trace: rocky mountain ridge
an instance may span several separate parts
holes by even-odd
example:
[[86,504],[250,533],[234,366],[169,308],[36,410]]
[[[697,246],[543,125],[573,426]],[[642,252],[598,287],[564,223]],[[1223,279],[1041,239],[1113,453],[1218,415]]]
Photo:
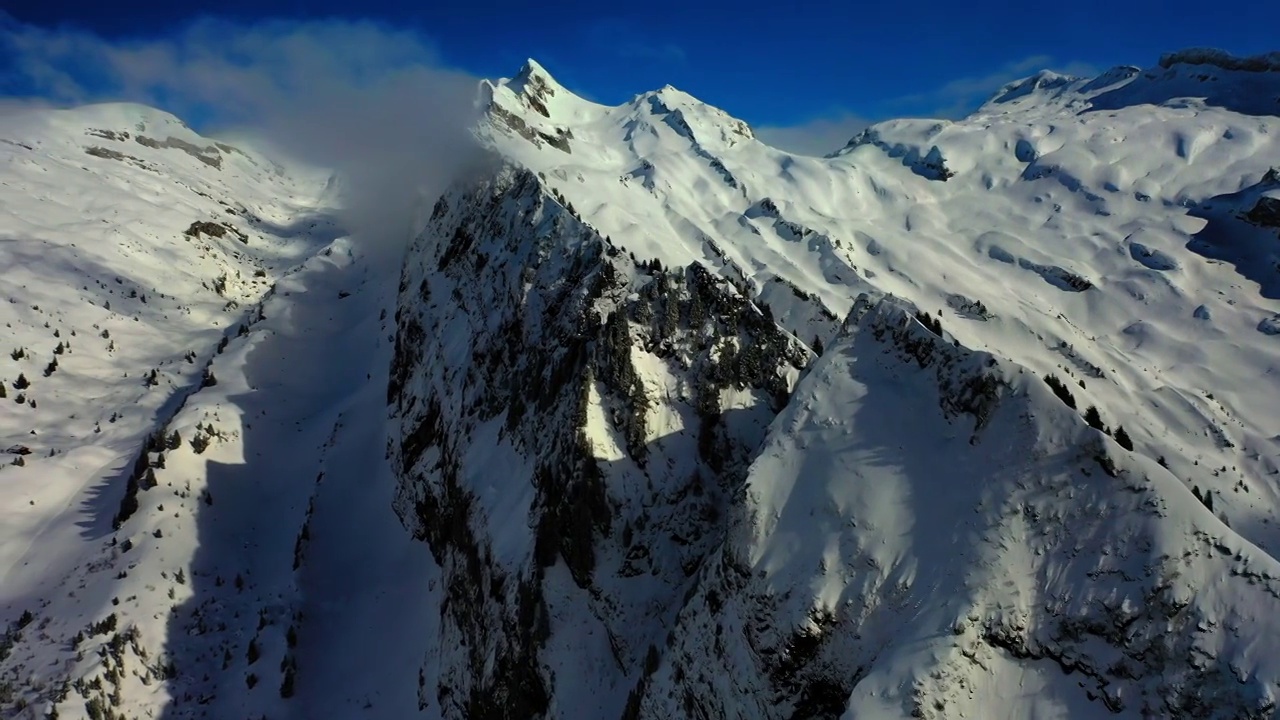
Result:
[[[1071,341],[1000,351],[973,328],[1016,320],[1043,338],[1042,324],[956,280],[936,315],[894,292],[922,298],[918,270],[886,259],[895,249],[839,222],[804,209],[796,188],[778,191],[761,171],[777,158],[782,173],[818,174],[800,158],[779,158],[712,109],[670,88],[613,109],[580,102],[531,63],[510,83],[487,86],[490,114],[480,138],[519,165],[444,198],[410,252],[400,292],[398,372],[389,398],[399,425],[400,516],[431,544],[453,587],[442,648],[469,642],[466,653],[427,652],[421,706],[457,717],[936,717],[1055,712],[1074,716],[1269,717],[1275,712],[1275,670],[1255,637],[1275,637],[1264,608],[1276,603],[1277,561],[1212,516],[1198,463],[1171,465],[1154,417],[1080,405],[1120,379]],[[969,121],[929,125],[925,145],[893,123],[871,128],[860,141],[826,161],[824,172],[883,185],[895,174],[919,203],[939,180],[972,183],[984,157],[962,161],[945,134],[969,131]],[[1109,269],[1083,275],[1042,250],[1008,251],[1008,231],[987,231],[973,245],[990,262],[1013,265],[1062,292],[1091,296],[1122,277]],[[1021,189],[1052,177],[1050,150],[1024,140],[1006,156],[1025,169],[1007,180],[985,179],[985,189]],[[1184,268],[1186,252],[1132,238],[1132,256],[1155,277]],[[1031,131],[1055,103],[1043,90],[1070,83],[1039,79],[1026,87],[1023,115],[1006,121]],[[1063,184],[1086,205],[1104,206],[1104,186]],[[707,425],[748,429],[731,442],[709,443]],[[738,301],[718,301],[696,289],[715,277]],[[686,186],[699,198],[700,214],[678,205]],[[663,211],[648,216],[636,193],[655,199]],[[1056,297],[1058,328],[1074,328]],[[817,258],[820,282],[802,267]],[[1273,485],[1262,473],[1246,486]],[[547,137],[573,137],[564,148]]]

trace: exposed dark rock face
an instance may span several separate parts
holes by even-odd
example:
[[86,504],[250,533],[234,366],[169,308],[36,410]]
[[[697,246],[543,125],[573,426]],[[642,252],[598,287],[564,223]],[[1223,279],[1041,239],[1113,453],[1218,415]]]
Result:
[[158,140],[142,135],[138,135],[134,138],[137,143],[149,148],[160,149],[178,149],[209,166],[221,170],[222,158],[217,145],[202,147],[176,137],[169,137],[162,140]]
[[490,107],[488,111],[495,124],[511,131],[536,145],[544,143],[567,153],[572,153],[570,141],[573,137],[572,132],[566,128],[557,128],[554,134],[544,132],[529,126],[521,117],[506,110],[494,102]]
[[206,221],[195,221],[182,233],[189,237],[196,237],[202,235],[215,238],[223,238],[229,233],[233,235],[243,243],[248,243],[248,237],[245,233],[228,223],[217,223]]
[[[400,287],[396,345],[387,399],[402,428],[391,449],[402,479],[396,510],[409,528],[428,544],[445,573],[445,640],[467,648],[440,665],[434,688],[422,687],[422,704],[439,703],[446,715],[461,717],[536,717],[548,707],[555,681],[542,653],[551,639],[552,605],[569,603],[592,615],[609,638],[612,667],[599,668],[602,685],[628,683],[643,670],[650,648],[660,644],[698,568],[722,537],[727,508],[763,429],[812,355],[733,285],[700,267],[665,269],[635,263],[558,204],[529,172],[508,169],[438,203],[429,226],[410,250]],[[495,471],[504,477],[499,498],[483,497]],[[722,409],[722,397],[734,397],[735,408]],[[513,548],[510,526],[523,539]]]
[[1260,226],[1280,229],[1280,198],[1268,197],[1264,196],[1259,198],[1256,204],[1246,213],[1246,218],[1251,222]]
[[1253,72],[1280,72],[1280,53],[1274,52],[1255,56],[1237,57],[1221,50],[1206,48],[1193,48],[1162,55],[1159,60],[1159,66],[1168,69],[1178,64],[1197,65],[1208,65],[1227,70]]
[[104,129],[91,128],[85,131],[87,135],[115,141],[127,141],[130,137],[129,131],[117,131]]
[[122,160],[120,161],[129,160],[138,163],[142,163],[142,159],[114,150],[97,146],[91,146],[85,150],[86,154],[104,159]]

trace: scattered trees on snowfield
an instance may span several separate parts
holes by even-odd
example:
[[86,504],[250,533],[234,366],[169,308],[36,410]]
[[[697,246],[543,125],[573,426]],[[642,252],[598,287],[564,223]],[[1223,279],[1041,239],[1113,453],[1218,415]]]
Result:
[[1075,399],[1069,389],[1055,375],[1049,374],[1044,377],[1045,382],[1059,399],[1070,408],[1074,410],[1077,407]]
[[917,312],[915,316],[921,323],[924,327],[937,336],[941,337],[943,331],[941,321],[926,312]]

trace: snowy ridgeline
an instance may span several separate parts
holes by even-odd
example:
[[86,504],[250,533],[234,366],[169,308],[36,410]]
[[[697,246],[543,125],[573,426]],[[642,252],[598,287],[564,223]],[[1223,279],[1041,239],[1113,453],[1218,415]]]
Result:
[[[485,86],[490,114],[479,135],[514,164],[446,196],[411,249],[401,280],[392,389],[399,516],[429,547],[442,572],[441,627],[421,659],[420,708],[447,717],[1025,717],[1270,717],[1276,704],[1277,574],[1277,392],[1257,379],[1275,373],[1280,349],[1267,329],[1278,308],[1274,240],[1276,122],[1223,92],[1202,102],[1177,100],[1192,71],[1184,65],[1086,80],[1033,80],[963,122],[883,122],[828,160],[791,156],[758,143],[746,127],[670,87],[611,109],[579,100],[532,62],[513,79]],[[1280,81],[1221,67],[1216,82],[1280,94]]]
[[0,647],[0,704],[17,717],[449,717],[938,717],[1271,718],[1280,689],[1279,392],[1269,379],[1280,367],[1280,160],[1280,78],[1261,60],[1184,51],[1147,70],[1119,67],[1090,80],[1043,73],[1008,86],[966,120],[878,123],[827,158],[793,156],[760,143],[746,125],[670,86],[609,108],[574,97],[535,63],[479,89],[489,111],[474,131],[493,161],[439,198],[398,269],[370,258],[338,228],[328,176],[272,163],[245,146],[206,140],[156,110],[120,105],[32,115],[0,125],[0,267],[14,354],[0,357],[0,439],[15,459],[0,472],[0,608],[11,627]]

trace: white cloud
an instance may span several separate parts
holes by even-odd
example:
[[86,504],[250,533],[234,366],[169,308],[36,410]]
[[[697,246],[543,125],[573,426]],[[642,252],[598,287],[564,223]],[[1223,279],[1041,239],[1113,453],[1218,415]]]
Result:
[[786,126],[762,126],[755,129],[755,133],[759,139],[765,143],[786,151],[801,155],[824,156],[842,148],[855,135],[870,124],[865,118],[849,113],[844,113],[837,116],[817,118],[801,124]]
[[348,227],[370,239],[405,236],[412,211],[425,195],[435,195],[474,155],[466,129],[473,117],[476,77],[442,67],[431,43],[420,35],[368,22],[322,21],[242,24],[202,19],[166,37],[115,41],[80,31],[43,29],[0,19],[0,52],[8,56],[9,81],[35,97],[61,106],[100,101],[134,101],[169,110],[204,132],[231,131],[254,136],[277,149],[315,165],[332,168],[343,176]]
[[170,36],[110,41],[87,32],[31,26],[10,21],[0,24],[0,41],[12,57],[16,74],[24,77],[35,91],[57,101],[82,102],[104,94],[141,99],[170,92],[178,102],[250,102],[255,107],[273,101],[274,96],[315,92],[328,88],[363,85],[412,68],[439,66],[436,53],[425,37],[370,22],[322,21],[267,21],[246,25],[204,18],[189,24]]

